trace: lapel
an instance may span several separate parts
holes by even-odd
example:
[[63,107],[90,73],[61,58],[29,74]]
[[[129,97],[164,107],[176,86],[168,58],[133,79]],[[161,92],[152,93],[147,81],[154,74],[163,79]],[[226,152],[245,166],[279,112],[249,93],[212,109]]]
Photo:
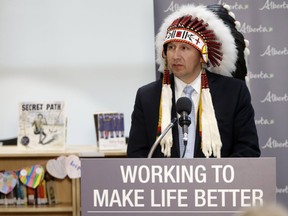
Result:
[[[178,121],[173,127],[172,129],[173,143],[174,148],[171,149],[171,157],[180,157],[179,140]],[[175,94],[175,90],[174,75],[171,74],[170,80],[171,80],[172,98],[172,104],[171,117],[172,119],[176,117],[178,120],[177,116],[176,105]]]
[[214,76],[216,75],[206,70],[206,74],[208,79],[208,82],[209,86],[211,92],[212,91],[214,90],[213,86],[214,88],[214,83],[217,79],[217,76]]

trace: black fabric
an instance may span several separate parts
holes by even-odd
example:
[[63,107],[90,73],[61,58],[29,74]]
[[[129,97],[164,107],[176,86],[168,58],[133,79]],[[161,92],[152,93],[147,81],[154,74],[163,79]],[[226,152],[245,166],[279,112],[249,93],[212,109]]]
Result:
[[[256,128],[254,120],[254,111],[251,102],[250,94],[246,85],[242,80],[222,76],[207,72],[208,81],[213,104],[222,142],[221,157],[260,157],[260,152]],[[127,152],[127,157],[147,157],[150,149],[156,140],[161,90],[161,79],[138,89],[133,112]],[[172,128],[173,138],[173,146],[171,150],[171,157],[179,157],[178,125],[176,125]],[[196,139],[194,157],[204,157],[201,148],[201,141],[199,133],[199,125],[197,125]],[[173,94],[173,102],[171,114],[171,118],[177,117],[175,105],[174,78],[172,74],[171,79],[171,86]],[[157,147],[152,157],[163,157],[160,146]]]

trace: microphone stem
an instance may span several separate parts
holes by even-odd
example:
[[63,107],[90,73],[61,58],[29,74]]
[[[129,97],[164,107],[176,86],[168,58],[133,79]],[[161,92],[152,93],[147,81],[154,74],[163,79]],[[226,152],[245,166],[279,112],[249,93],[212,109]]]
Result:
[[151,149],[150,150],[147,158],[152,158],[152,156],[156,148],[160,142],[167,133],[173,126],[177,120],[177,118],[173,118],[171,122],[165,129],[157,139],[154,143]]

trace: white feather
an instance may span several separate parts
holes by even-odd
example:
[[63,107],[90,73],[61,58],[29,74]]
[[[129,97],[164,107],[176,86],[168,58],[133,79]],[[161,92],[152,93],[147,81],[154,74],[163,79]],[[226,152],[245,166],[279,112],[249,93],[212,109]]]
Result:
[[229,11],[231,10],[231,8],[228,4],[224,3],[223,6],[225,8]]
[[249,47],[250,43],[248,39],[244,39],[245,45],[247,47]]
[[249,57],[247,56],[250,55],[250,50],[247,48],[244,49],[245,56]]
[[235,19],[235,15],[232,11],[228,11],[230,12],[228,13],[231,17]]
[[234,23],[237,30],[239,31],[241,27],[241,23],[239,21],[235,21]]
[[[163,84],[162,89],[161,95],[162,103],[162,110],[161,127],[162,133],[169,124],[170,124],[171,120],[172,97],[172,91],[169,84]],[[164,155],[165,156],[170,157],[171,155],[171,148],[173,144],[173,139],[171,130],[169,130],[165,136],[163,138],[160,143],[161,147],[161,150]]]
[[202,125],[202,151],[206,158],[210,157],[212,153],[212,148],[211,143],[212,143],[210,134],[209,121],[209,113],[207,103],[208,103],[206,95],[206,89],[203,89],[202,92],[202,117],[201,121]]
[[[202,90],[202,130],[203,128],[202,135],[202,149],[203,153],[207,158],[207,155],[211,156],[212,152],[214,157],[220,158],[221,156],[221,150],[222,144],[219,131],[218,126],[215,115],[215,113],[209,88]],[[204,121],[205,122],[205,129],[203,126]],[[203,150],[204,148],[205,152]]]

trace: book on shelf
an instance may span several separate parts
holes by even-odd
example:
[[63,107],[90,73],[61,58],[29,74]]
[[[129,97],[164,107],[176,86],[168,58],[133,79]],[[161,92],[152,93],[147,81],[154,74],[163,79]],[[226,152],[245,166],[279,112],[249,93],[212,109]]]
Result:
[[5,204],[5,197],[4,193],[1,193],[0,191],[0,206]]
[[124,115],[123,113],[113,112],[98,112],[94,114],[94,119],[96,131],[97,144],[99,148],[99,149],[104,150],[122,149],[126,147],[126,143],[124,131]]
[[16,204],[19,205],[26,205],[28,204],[27,197],[27,190],[26,185],[25,185],[21,182],[19,178],[20,172],[20,171],[15,172],[17,173],[18,178],[16,186],[14,189],[15,191],[16,189]]
[[55,179],[47,173],[45,173],[45,177],[37,187],[35,188],[30,187],[22,183],[19,178],[20,172],[21,171],[16,171],[17,178],[17,182],[15,186],[12,191],[6,194],[2,192],[0,192],[0,206],[9,206],[13,205],[17,206],[38,205],[51,205],[56,204],[56,190]]
[[48,204],[47,194],[46,185],[46,181],[44,178],[41,183],[40,183],[36,189],[37,189],[37,204],[40,205]]
[[36,189],[28,187],[27,188],[27,197],[28,205],[36,205],[37,203],[37,195],[36,191],[37,193]]
[[64,105],[65,105],[63,101],[55,101],[51,102],[21,102],[19,105],[19,118],[18,141],[17,146],[21,149],[33,149],[37,150],[46,149],[64,149],[66,142],[66,119]]
[[16,204],[16,199],[14,189],[13,191],[9,192],[11,193],[5,194],[4,200],[4,204],[7,205],[12,205]]
[[56,204],[56,194],[55,181],[53,180],[47,180],[46,183],[46,191],[48,204],[51,205]]

